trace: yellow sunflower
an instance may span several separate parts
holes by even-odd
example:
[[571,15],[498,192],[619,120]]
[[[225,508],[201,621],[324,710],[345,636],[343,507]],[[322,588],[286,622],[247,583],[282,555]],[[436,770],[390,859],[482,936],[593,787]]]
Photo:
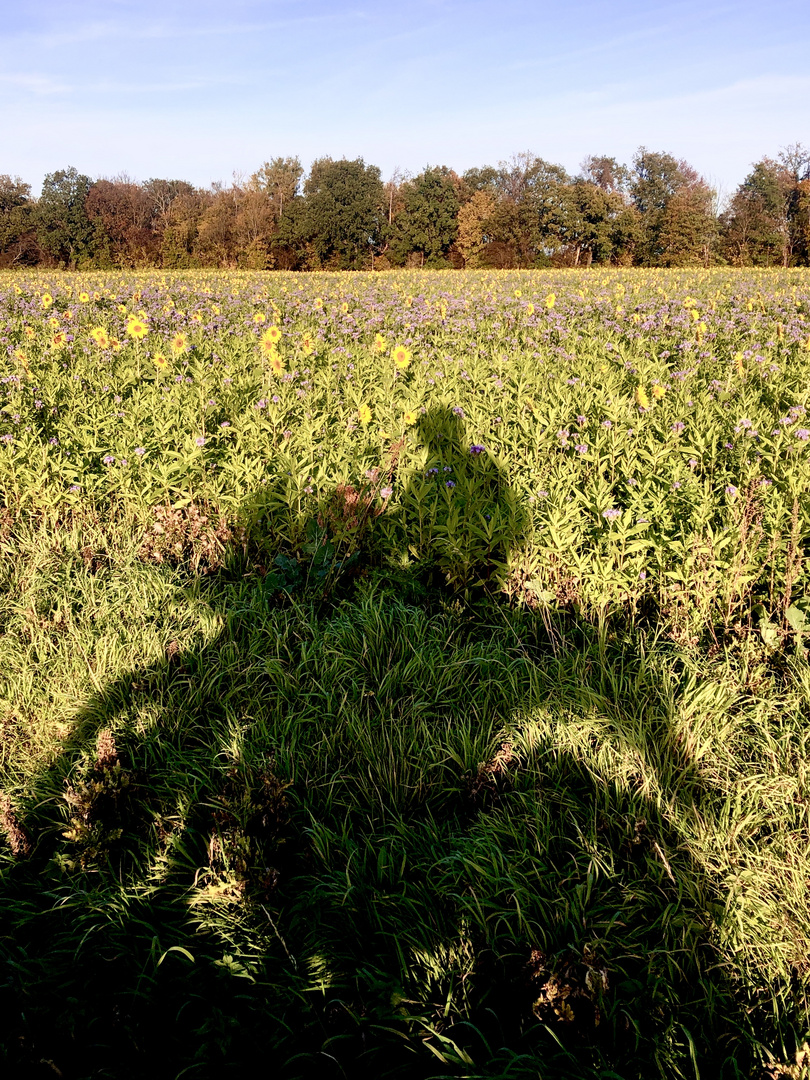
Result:
[[140,342],[148,334],[149,330],[148,326],[144,320],[139,317],[135,316],[129,318],[126,328],[126,333],[134,339]]
[[96,327],[90,330],[90,336],[92,339],[100,348],[105,349],[109,347],[110,343],[109,337],[105,329],[101,327]]
[[367,403],[363,403],[358,409],[358,418],[363,425],[367,425],[372,419],[372,411]]
[[411,354],[408,349],[401,345],[395,347],[392,352],[392,357],[395,365],[398,370],[404,370],[409,366],[411,359]]
[[159,370],[163,370],[167,367],[168,363],[167,357],[162,352],[154,353],[153,360],[154,363]]
[[181,332],[179,332],[171,339],[170,346],[172,352],[176,355],[178,355],[186,350],[188,346],[187,336]]
[[282,359],[276,352],[271,358],[270,365],[272,371],[277,374],[281,373],[284,369],[284,365]]
[[260,312],[256,312],[253,317],[253,322],[258,325],[262,324],[266,322],[266,316]]

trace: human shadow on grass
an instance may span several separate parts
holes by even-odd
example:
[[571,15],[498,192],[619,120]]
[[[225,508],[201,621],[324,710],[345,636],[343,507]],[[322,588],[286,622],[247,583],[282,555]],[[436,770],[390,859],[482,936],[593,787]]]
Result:
[[[684,813],[713,793],[679,747],[650,677],[636,703],[650,722],[623,726],[627,702],[613,701],[600,676],[605,644],[568,630],[569,650],[556,653],[538,612],[508,610],[493,599],[526,527],[522,509],[493,455],[468,440],[462,416],[443,408],[421,418],[414,453],[420,466],[404,476],[397,447],[358,485],[342,484],[323,498],[314,516],[282,519],[276,489],[258,492],[248,509],[252,536],[265,538],[249,559],[237,549],[202,584],[223,622],[215,639],[124,675],[82,704],[61,758],[36,778],[26,798],[1,808],[15,856],[5,870],[3,947],[8,971],[0,1004],[8,1075],[84,1077],[269,1075],[281,1077],[444,1076],[640,1076],[669,1053],[673,1070],[693,1053],[711,1076],[746,1075],[744,1020],[715,952],[718,889],[686,850],[677,814],[665,814],[633,786],[604,775],[561,738],[576,695],[560,693],[561,680],[613,705],[605,731],[647,771],[677,778]],[[277,530],[299,539],[299,547],[274,554]]]

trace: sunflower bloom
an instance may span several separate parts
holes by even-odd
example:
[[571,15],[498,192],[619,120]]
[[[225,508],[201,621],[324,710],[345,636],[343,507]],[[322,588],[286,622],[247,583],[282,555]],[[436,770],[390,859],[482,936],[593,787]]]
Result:
[[79,297],[78,298],[80,303],[85,303],[89,302],[90,298],[89,294],[83,291],[79,293]]
[[261,336],[262,342],[268,342],[273,344],[274,346],[278,344],[282,336],[280,329],[274,325],[269,326]]
[[253,317],[253,322],[258,325],[264,324],[266,321],[266,316],[260,312],[256,312]]
[[664,396],[665,392],[665,388],[660,384],[655,384],[652,388],[652,395],[655,400],[660,400]]
[[367,403],[363,403],[358,410],[358,418],[363,425],[367,425],[372,419],[372,411]]
[[130,318],[127,323],[126,333],[134,339],[138,341],[143,340],[149,331],[148,326],[144,320],[136,316]]
[[418,417],[418,413],[413,410],[407,410],[404,414],[404,421],[406,425],[411,426],[417,421]]
[[734,357],[734,362],[737,373],[742,377],[744,374],[744,357],[742,352],[737,352]]
[[186,350],[188,346],[188,341],[186,336],[183,332],[178,333],[171,339],[170,346],[171,351],[176,355],[178,355]]
[[525,310],[527,316],[532,316],[535,310],[534,306],[530,301],[526,306]]
[[162,352],[154,353],[153,360],[154,364],[159,370],[163,370],[167,367],[168,363],[167,357]]
[[41,296],[41,305],[43,309],[48,309],[53,303],[53,297],[50,293],[46,292]]
[[284,366],[282,358],[280,357],[278,353],[274,353],[270,361],[270,365],[271,369],[274,373],[279,374],[284,371]]
[[374,347],[377,352],[382,352],[386,351],[388,344],[384,337],[381,334],[377,333],[374,340]]
[[102,327],[96,327],[90,330],[90,336],[99,348],[106,349],[110,346],[110,340],[106,330]]
[[645,410],[649,408],[650,404],[649,398],[645,389],[643,386],[639,385],[636,390],[635,397],[636,402],[639,408]]
[[349,306],[348,303],[344,302],[340,305],[340,310],[342,314],[347,314],[349,310]]
[[26,326],[24,329],[24,333],[27,339],[32,340],[36,335],[34,330],[32,327]]
[[303,334],[300,345],[302,353],[306,356],[310,356],[314,351],[314,341],[310,334]]
[[52,342],[53,347],[57,349],[62,349],[67,342],[66,336],[64,332],[58,332],[53,335]]
[[556,300],[556,296],[553,292],[548,294],[545,298],[545,304],[546,308],[550,310],[555,306]]
[[411,354],[409,350],[403,346],[396,346],[391,354],[395,365],[398,370],[404,370],[409,366],[411,359]]

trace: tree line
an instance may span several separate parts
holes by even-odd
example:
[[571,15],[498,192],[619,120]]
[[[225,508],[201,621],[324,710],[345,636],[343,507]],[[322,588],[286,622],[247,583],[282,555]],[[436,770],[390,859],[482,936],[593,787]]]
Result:
[[46,175],[38,199],[20,178],[0,174],[0,266],[33,266],[96,269],[122,268],[385,269],[393,267],[516,268],[602,264],[676,267],[706,265],[781,266],[810,265],[810,152],[798,143],[756,163],[724,206],[712,186],[689,164],[666,153],[639,148],[629,167],[608,156],[588,156],[576,176],[528,152],[507,161],[458,173],[447,166],[427,167],[415,177],[397,172],[385,183],[379,168],[360,159],[316,159],[306,176],[298,157],[275,157],[249,176],[202,189],[182,180],[152,179],[139,183],[126,176],[94,180],[71,167]]

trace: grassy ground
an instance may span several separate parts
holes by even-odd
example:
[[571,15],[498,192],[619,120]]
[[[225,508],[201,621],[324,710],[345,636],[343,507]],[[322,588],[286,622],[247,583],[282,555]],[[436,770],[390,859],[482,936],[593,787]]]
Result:
[[759,1077],[807,1075],[801,1048],[807,1036],[808,671],[800,641],[766,653],[759,634],[731,636],[707,656],[655,633],[655,619],[587,625],[570,612],[514,606],[485,594],[459,595],[425,577],[357,566],[330,586],[305,580],[290,596],[262,566],[261,554],[227,546],[216,570],[200,574],[193,559],[158,563],[147,556],[144,522],[54,518],[4,523],[0,565],[0,686],[4,844],[0,907],[2,1066],[6,1077],[183,1077]]

